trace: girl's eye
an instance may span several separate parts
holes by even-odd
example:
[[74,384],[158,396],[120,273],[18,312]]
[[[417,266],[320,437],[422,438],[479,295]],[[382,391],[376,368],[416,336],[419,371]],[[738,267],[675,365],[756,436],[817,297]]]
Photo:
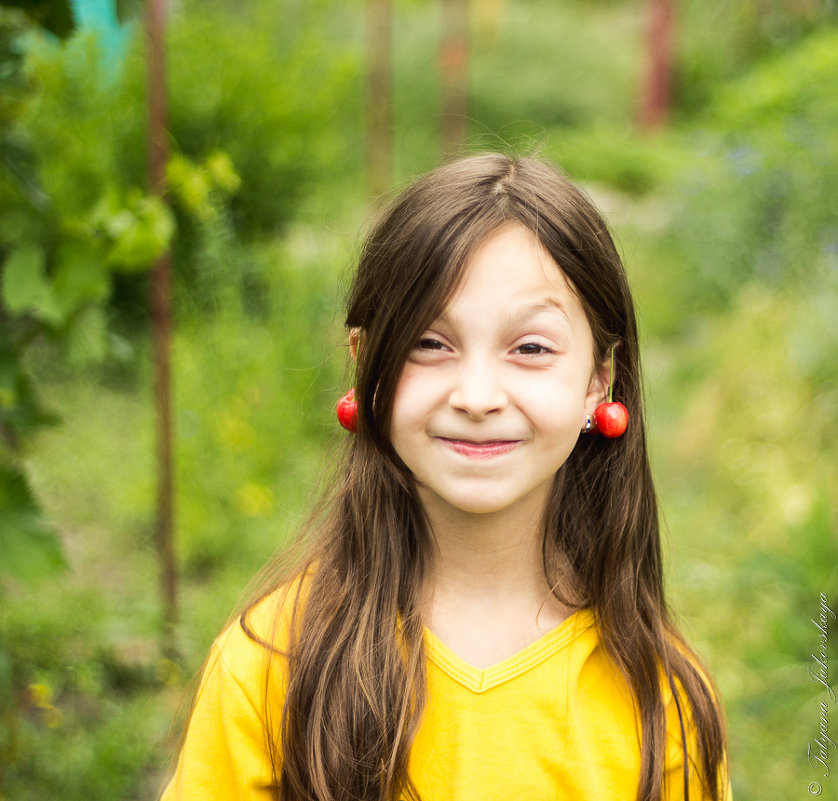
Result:
[[437,340],[428,338],[422,338],[419,342],[417,347],[421,350],[441,350],[445,347],[443,343]]
[[535,342],[529,342],[515,348],[514,352],[522,354],[522,355],[535,356],[543,355],[553,353],[552,349]]

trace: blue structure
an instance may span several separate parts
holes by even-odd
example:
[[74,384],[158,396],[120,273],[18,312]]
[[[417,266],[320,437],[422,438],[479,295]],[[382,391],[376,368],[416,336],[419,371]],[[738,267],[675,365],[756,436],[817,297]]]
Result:
[[121,26],[117,17],[115,0],[70,0],[74,19],[77,29],[95,32],[102,46],[104,60],[109,67],[116,67],[120,63],[125,44],[129,34],[129,30]]

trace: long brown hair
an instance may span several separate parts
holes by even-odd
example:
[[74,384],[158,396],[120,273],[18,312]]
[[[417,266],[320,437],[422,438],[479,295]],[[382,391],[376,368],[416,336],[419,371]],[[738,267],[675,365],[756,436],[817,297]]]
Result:
[[[708,798],[720,798],[725,737],[720,710],[696,657],[674,627],[664,599],[657,504],[646,449],[636,321],[625,271],[604,221],[588,198],[553,167],[537,160],[486,154],[455,161],[418,180],[393,202],[367,237],[349,293],[346,326],[364,332],[355,374],[359,426],[335,475],[342,476],[315,527],[317,537],[291,576],[305,577],[305,588],[296,601],[287,653],[287,685],[282,706],[268,696],[268,745],[281,801],[395,801],[400,797],[419,798],[407,772],[410,748],[421,721],[426,694],[421,596],[432,567],[432,542],[411,475],[390,444],[389,427],[395,390],[409,352],[427,326],[440,314],[458,286],[471,253],[496,229],[514,221],[533,231],[577,291],[593,332],[598,364],[613,347],[617,358],[613,395],[628,407],[632,425],[618,441],[584,435],[557,474],[545,517],[543,555],[545,574],[557,597],[571,606],[592,608],[604,647],[633,690],[641,733],[641,764],[637,801],[661,801],[666,735],[662,673],[676,701],[684,747],[684,785],[688,797],[688,769],[697,770]],[[697,753],[687,754],[687,713],[696,733]],[[244,613],[241,626],[255,638]]]

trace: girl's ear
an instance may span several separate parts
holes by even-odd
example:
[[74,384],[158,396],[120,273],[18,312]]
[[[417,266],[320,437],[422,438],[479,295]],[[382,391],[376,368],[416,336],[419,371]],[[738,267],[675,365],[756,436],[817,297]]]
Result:
[[360,344],[362,331],[360,327],[356,327],[349,330],[349,343],[350,353],[353,361],[357,362],[358,355]]
[[599,404],[607,401],[608,391],[611,373],[611,367],[610,350],[608,351],[608,357],[595,368],[591,378],[585,405],[586,411],[589,415],[593,415],[594,411]]

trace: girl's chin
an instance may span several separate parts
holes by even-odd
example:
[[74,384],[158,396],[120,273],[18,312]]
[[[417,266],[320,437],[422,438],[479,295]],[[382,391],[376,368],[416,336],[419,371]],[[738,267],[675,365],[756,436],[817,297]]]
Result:
[[446,492],[442,495],[425,485],[419,488],[419,496],[426,511],[433,517],[438,514],[457,517],[484,518],[531,509],[535,504],[541,512],[549,494],[536,489],[523,495],[508,495],[500,491],[488,489],[465,492]]

